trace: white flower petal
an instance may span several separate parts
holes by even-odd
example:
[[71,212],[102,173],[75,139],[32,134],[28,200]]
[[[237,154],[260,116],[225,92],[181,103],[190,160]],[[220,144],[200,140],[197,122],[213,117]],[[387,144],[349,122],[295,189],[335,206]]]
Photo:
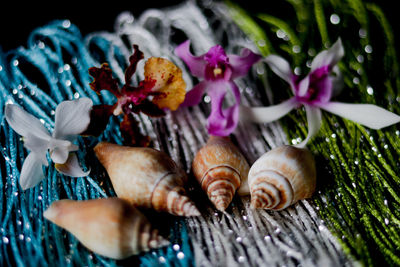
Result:
[[33,187],[41,181],[45,177],[43,172],[41,160],[40,159],[35,153],[31,152],[26,158],[23,164],[20,175],[20,184],[22,189],[25,190],[29,188]]
[[55,126],[53,134],[53,137],[57,139],[63,138],[72,135],[78,135],[86,130],[90,122],[90,114],[93,104],[92,100],[88,98],[81,98],[76,100],[70,101],[64,101],[59,104],[56,109],[55,116]]
[[332,67],[338,63],[344,55],[344,50],[341,39],[339,37],[338,40],[334,43],[330,49],[320,52],[313,60],[311,66],[311,72],[321,67],[326,65],[330,65]]
[[32,152],[34,152],[36,156],[41,162],[43,165],[48,166],[48,162],[46,156],[49,144],[49,140],[44,140],[36,136],[29,134],[24,138],[24,146]]
[[308,74],[305,78],[300,81],[299,86],[299,92],[298,90],[297,95],[302,97],[305,96],[309,88],[310,81],[310,77]]
[[61,173],[68,176],[75,177],[83,177],[89,175],[90,171],[84,172],[81,168],[77,157],[75,153],[70,153],[67,161],[63,164],[55,164],[55,168]]
[[22,136],[27,136],[28,134],[36,136],[46,140],[50,139],[50,134],[41,122],[37,118],[30,114],[20,107],[14,104],[7,104],[5,108],[5,117],[8,123],[13,129],[17,133]]
[[331,102],[320,107],[323,109],[337,115],[355,122],[373,129],[380,129],[391,125],[400,122],[400,116],[396,114],[375,105],[369,104],[351,104],[336,102]]
[[286,81],[290,84],[292,85],[293,73],[289,63],[283,58],[279,56],[275,55],[270,55],[264,60],[269,66],[273,72]]
[[294,98],[285,101],[279,104],[271,106],[265,107],[253,107],[253,108],[245,106],[241,106],[240,115],[240,121],[250,121],[260,123],[266,123],[274,121],[279,119],[291,111],[297,104]]
[[299,144],[296,145],[296,147],[304,148],[312,137],[314,137],[318,132],[322,124],[322,120],[321,111],[319,108],[310,106],[309,105],[305,105],[306,112],[308,125],[308,132],[307,136],[305,140]]

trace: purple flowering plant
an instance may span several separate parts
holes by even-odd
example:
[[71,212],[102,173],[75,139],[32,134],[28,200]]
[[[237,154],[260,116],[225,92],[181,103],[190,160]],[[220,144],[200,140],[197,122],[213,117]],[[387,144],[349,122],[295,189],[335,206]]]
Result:
[[400,122],[400,116],[375,105],[369,104],[354,104],[331,101],[331,98],[339,93],[343,86],[342,76],[337,64],[344,55],[344,50],[340,37],[330,49],[322,51],[313,59],[310,72],[302,79],[297,75],[293,73],[289,63],[284,59],[276,55],[270,55],[265,60],[273,72],[283,79],[288,82],[294,95],[293,97],[279,104],[266,107],[241,107],[241,119],[261,123],[265,123],[274,121],[282,117],[288,113],[293,109],[304,105],[306,112],[308,127],[308,134],[305,140],[296,146],[302,147],[306,146],[310,139],[317,134],[322,124],[321,109],[332,113],[373,129],[380,129],[396,123]]
[[[234,79],[245,76],[253,64],[260,60],[261,56],[254,53],[247,48],[243,48],[240,55],[227,54],[220,45],[216,45],[210,48],[205,54],[198,56],[194,56],[190,51],[190,41],[187,40],[175,49],[175,54],[181,58],[186,63],[192,74],[202,80],[192,89],[187,94],[184,102],[181,106],[193,106],[199,104],[205,92],[211,97],[211,112],[207,120],[207,128],[210,135],[221,136],[229,136],[235,129],[239,120],[240,92],[238,86],[235,84]],[[223,108],[224,99],[229,89],[231,89],[236,102],[231,107]]]

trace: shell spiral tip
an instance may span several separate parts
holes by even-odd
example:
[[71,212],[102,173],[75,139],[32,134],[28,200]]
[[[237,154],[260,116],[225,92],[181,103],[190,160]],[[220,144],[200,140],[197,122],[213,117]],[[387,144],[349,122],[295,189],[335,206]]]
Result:
[[217,210],[221,211],[225,211],[227,207],[228,207],[232,200],[232,196],[230,195],[218,195],[214,197],[213,196],[211,200],[215,206]]
[[186,216],[199,216],[201,215],[199,211],[196,206],[195,206],[193,202],[189,201],[191,202],[186,202],[183,207],[183,215]]

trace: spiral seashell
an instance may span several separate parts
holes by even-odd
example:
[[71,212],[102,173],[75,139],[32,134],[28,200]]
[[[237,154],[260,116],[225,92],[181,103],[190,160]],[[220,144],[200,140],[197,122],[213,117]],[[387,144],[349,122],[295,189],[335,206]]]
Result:
[[295,203],[299,200],[311,197],[316,188],[316,171],[314,158],[309,150],[286,145],[274,149],[264,154],[254,163],[250,169],[248,179],[251,196],[251,207],[256,208],[279,210],[283,209]]
[[44,212],[44,217],[54,223],[72,233],[85,247],[94,252],[107,257],[115,259],[122,259],[153,248],[158,248],[169,244],[169,242],[159,235],[157,229],[154,230],[144,215],[126,201],[118,198],[107,198],[105,199],[97,199],[84,201],[64,200],[53,202],[51,206]]
[[94,148],[96,155],[107,171],[112,183],[117,196],[127,200],[132,204],[139,207],[152,208],[157,211],[163,211],[180,216],[198,216],[200,213],[193,202],[186,195],[184,186],[187,181],[186,173],[180,168],[176,164],[166,153],[151,148],[137,147],[129,147],[121,146],[105,142],[101,142]]
[[228,137],[223,137],[211,136],[204,147],[201,148],[196,155],[192,164],[193,173],[203,190],[207,193],[208,197],[218,210],[223,211],[229,206],[237,189],[239,188],[241,184],[247,185],[247,179],[249,168],[247,161],[237,148]]

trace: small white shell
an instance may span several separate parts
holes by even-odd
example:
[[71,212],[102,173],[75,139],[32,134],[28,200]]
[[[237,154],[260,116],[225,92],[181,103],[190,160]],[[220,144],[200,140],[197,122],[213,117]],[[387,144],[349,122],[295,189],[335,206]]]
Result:
[[316,188],[316,171],[314,158],[309,150],[298,148],[291,146],[281,146],[270,151],[261,156],[252,166],[249,173],[248,179],[251,196],[251,204],[253,208],[258,208],[278,210],[283,209],[293,204],[299,200],[311,197]]
[[70,232],[86,247],[94,252],[107,257],[115,259],[122,259],[150,249],[164,246],[170,243],[159,235],[157,229],[154,230],[144,215],[126,201],[118,198],[108,198],[106,199],[97,199],[84,201],[64,200],[53,202],[51,206],[44,212],[44,217],[54,223]]

